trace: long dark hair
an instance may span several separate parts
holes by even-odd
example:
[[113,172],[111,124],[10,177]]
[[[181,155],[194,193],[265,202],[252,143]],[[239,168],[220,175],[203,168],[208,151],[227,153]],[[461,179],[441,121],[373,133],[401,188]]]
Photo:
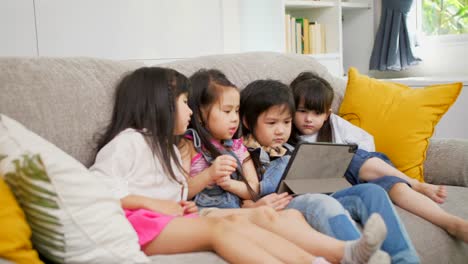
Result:
[[[257,140],[255,131],[258,119],[260,115],[269,109],[274,106],[281,106],[293,115],[295,111],[295,106],[292,93],[288,86],[276,80],[256,80],[247,85],[241,92],[240,107],[240,119],[244,125],[242,125],[242,135],[246,136],[250,134],[252,136]],[[251,153],[251,156],[260,177],[263,174],[262,167],[259,157],[256,153]]]
[[[334,96],[333,88],[331,86],[326,80],[314,73],[310,72],[302,72],[294,79],[290,85],[294,96],[296,107],[302,102],[307,110],[315,111],[319,114],[326,113],[330,110]],[[331,122],[329,117],[324,123],[318,133],[317,140],[319,142],[333,142]],[[290,141],[293,145],[297,144],[298,137],[300,134],[299,130],[293,125],[292,135]]]
[[183,93],[189,93],[190,87],[188,79],[180,73],[172,69],[156,67],[143,67],[132,72],[127,75],[121,80],[116,89],[114,96],[115,101],[111,121],[104,132],[98,140],[97,151],[101,149],[122,131],[128,128],[132,128],[142,133],[153,152],[159,159],[162,165],[164,172],[170,176],[173,180],[178,181],[171,163],[172,160],[180,170],[184,171],[180,163],[173,146],[176,142],[176,138],[174,135],[176,98]]
[[[214,159],[222,154],[211,141],[213,138],[210,132],[205,126],[206,120],[203,119],[202,109],[208,109],[208,119],[211,108],[219,99],[225,88],[238,90],[234,84],[228,80],[224,73],[216,69],[201,69],[194,73],[190,78],[193,92],[188,101],[189,105],[193,112],[189,127],[197,131],[200,137],[202,145],[213,159]],[[240,178],[246,185],[252,199],[257,200],[257,194],[251,187],[243,175],[242,168],[238,166],[237,171]],[[239,129],[233,137],[234,138],[239,138]]]

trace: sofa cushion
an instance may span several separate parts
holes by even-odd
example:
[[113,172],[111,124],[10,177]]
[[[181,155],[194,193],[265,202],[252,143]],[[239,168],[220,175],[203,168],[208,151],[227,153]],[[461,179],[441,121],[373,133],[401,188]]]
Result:
[[419,180],[423,182],[423,165],[430,139],[433,135],[435,126],[443,115],[456,100],[462,88],[462,84],[458,83],[443,85],[435,85],[419,89],[414,89],[404,85],[376,80],[360,74],[356,69],[350,68],[348,76],[348,83],[343,101],[339,113],[342,117],[373,135],[377,151],[385,153],[390,158],[397,168],[409,176]]
[[[436,226],[425,220],[403,209],[396,207],[398,212],[419,255],[422,263],[465,263],[468,258],[468,244],[454,238],[441,228]],[[468,219],[468,206],[465,205],[468,200],[468,189],[464,187],[452,186],[447,186],[448,197],[445,203],[440,206],[446,211],[464,219]]]
[[33,264],[42,263],[39,259],[36,251],[32,248],[32,244],[30,240],[31,234],[31,230],[27,223],[23,212],[16,201],[12,193],[0,174],[0,226],[3,228],[0,228],[0,258],[4,258],[19,264]]
[[0,154],[8,156],[0,162],[0,172],[5,175],[14,193],[21,205],[33,230],[32,241],[37,250],[47,258],[59,263],[127,263],[148,262],[147,258],[140,250],[136,234],[125,217],[119,201],[115,199],[105,185],[97,179],[80,163],[50,143],[28,130],[20,124],[4,115],[0,115]]

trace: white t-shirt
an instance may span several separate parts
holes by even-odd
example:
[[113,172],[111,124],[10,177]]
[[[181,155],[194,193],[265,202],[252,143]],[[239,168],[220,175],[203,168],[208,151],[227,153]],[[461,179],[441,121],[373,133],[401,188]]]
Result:
[[[365,150],[369,152],[374,152],[375,148],[373,136],[364,130],[354,125],[342,118],[334,114],[331,114],[330,119],[332,127],[332,137],[334,143],[345,144],[357,144],[359,148]],[[318,133],[310,135],[303,135],[299,137],[301,141],[312,142],[316,142]]]
[[[166,175],[158,158],[152,153],[151,149],[145,140],[142,134],[133,129],[126,129],[120,133],[98,152],[95,163],[90,169],[92,173],[104,180],[107,185],[113,192],[116,198],[121,199],[131,194],[145,196],[157,199],[173,200],[174,201],[186,200],[188,191],[186,179],[172,161],[172,164],[177,178],[182,184],[182,185],[175,181],[168,175]],[[179,150],[174,146],[179,161],[181,160]]]

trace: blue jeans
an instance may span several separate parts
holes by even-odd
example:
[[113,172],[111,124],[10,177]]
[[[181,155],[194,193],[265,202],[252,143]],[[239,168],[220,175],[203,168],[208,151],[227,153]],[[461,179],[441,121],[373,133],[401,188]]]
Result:
[[[369,152],[365,150],[358,149],[352,159],[345,173],[345,177],[351,185],[355,185],[363,183],[367,183],[359,178],[359,172],[361,168],[366,161],[371,158],[378,158],[385,162],[391,166],[393,165],[389,158],[385,154],[378,152]],[[408,184],[411,188],[411,185],[405,180],[395,176],[387,175],[367,182],[378,185],[383,188],[388,192],[395,184],[399,183],[403,183]]]
[[[419,258],[406,231],[385,190],[381,187],[375,184],[369,183],[362,183],[334,193],[330,196],[322,194],[305,194],[297,196],[289,203],[288,208],[292,208],[301,211],[308,223],[315,229],[320,232],[344,241],[355,240],[361,236],[358,228],[353,220],[365,224],[372,213],[377,213],[381,215],[385,222],[388,232],[387,236],[382,246],[382,250],[386,251],[391,256],[393,264],[404,263],[420,263]],[[260,191],[262,196],[275,192],[280,180],[289,160],[289,156],[285,156],[270,162],[264,174],[260,183]],[[366,160],[363,156],[361,160]]]
[[421,263],[409,237],[384,189],[374,184],[361,184],[337,192],[329,196],[321,194],[307,194],[298,196],[293,199],[287,207],[301,211],[310,225],[318,231],[341,240],[347,241],[359,239],[360,235],[359,230],[349,216],[356,221],[365,224],[371,214],[376,213],[380,214],[384,220],[388,230],[387,236],[382,246],[382,250],[386,251],[392,257],[392,263]]
[[314,193],[306,193],[308,194],[299,195],[293,198],[286,208],[299,210],[303,214],[309,225],[318,231],[341,240],[354,240],[360,238],[360,232],[355,223],[351,218],[349,214],[341,204],[335,199],[329,195]]
[[[387,227],[387,236],[381,248],[388,253],[392,259],[392,263],[420,263],[420,260],[407,232],[398,215],[386,191],[381,187],[377,185],[368,183],[369,184],[360,184],[337,192],[331,195],[341,203],[355,221],[365,224],[372,213],[377,213],[381,215]],[[349,240],[346,238],[342,238],[337,236],[336,238],[344,240]]]

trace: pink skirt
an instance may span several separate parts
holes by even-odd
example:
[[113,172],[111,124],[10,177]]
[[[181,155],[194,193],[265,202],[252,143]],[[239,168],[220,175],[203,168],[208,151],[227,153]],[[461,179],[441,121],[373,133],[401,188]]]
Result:
[[[140,246],[143,246],[149,242],[155,239],[163,230],[171,220],[177,217],[177,216],[166,215],[161,213],[159,213],[144,209],[130,210],[124,209],[126,217],[131,224],[138,235],[139,241]],[[197,214],[188,214],[183,216],[185,218],[190,218],[197,217]]]

